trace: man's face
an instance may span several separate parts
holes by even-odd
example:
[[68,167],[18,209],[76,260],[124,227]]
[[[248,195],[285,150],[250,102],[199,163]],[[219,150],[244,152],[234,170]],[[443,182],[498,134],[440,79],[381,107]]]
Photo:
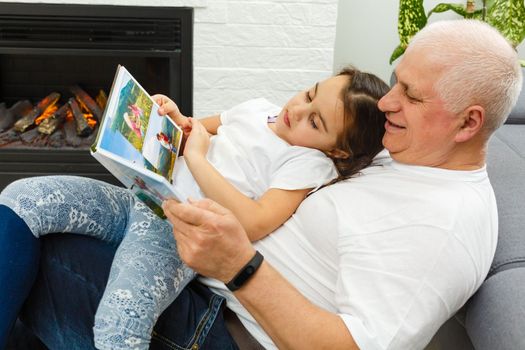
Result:
[[454,138],[460,127],[461,121],[457,115],[445,109],[444,102],[433,88],[444,71],[443,67],[431,62],[425,53],[425,49],[415,48],[406,52],[395,70],[397,81],[391,90],[378,103],[379,108],[386,113],[387,121],[385,125],[386,130],[383,139],[383,144],[390,153],[393,159],[403,163],[428,166],[445,167],[453,155],[455,143]]

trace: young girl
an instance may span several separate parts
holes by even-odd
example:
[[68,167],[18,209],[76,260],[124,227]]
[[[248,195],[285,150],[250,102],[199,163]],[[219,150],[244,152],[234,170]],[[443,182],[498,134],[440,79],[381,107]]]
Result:
[[[178,177],[192,176],[198,186],[191,194],[208,196],[233,211],[245,228],[251,240],[260,239],[274,230],[288,219],[309,192],[328,183],[348,178],[369,164],[382,147],[385,118],[375,104],[388,90],[388,86],[375,76],[347,68],[338,75],[321,82],[295,96],[281,109],[262,99],[248,101],[216,116],[199,121],[182,116],[173,102],[161,94],[154,97],[161,106],[160,113],[166,113],[182,126],[187,136],[183,157],[178,162],[174,184]],[[52,232],[67,232],[85,234],[119,244],[105,292],[97,311],[94,330],[96,347],[100,349],[148,349],[152,330],[158,317],[193,277],[194,273],[180,262],[169,224],[160,219],[127,190],[89,179],[74,177],[47,177],[20,180],[7,187],[0,197],[0,203],[11,208],[37,237]],[[208,133],[216,136],[209,138]]]

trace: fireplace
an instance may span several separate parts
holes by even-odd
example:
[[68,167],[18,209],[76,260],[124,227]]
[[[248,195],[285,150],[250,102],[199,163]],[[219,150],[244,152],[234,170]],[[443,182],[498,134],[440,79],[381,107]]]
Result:
[[[193,9],[180,7],[150,7],[25,3],[0,3],[0,102],[9,107],[19,101],[28,100],[35,104],[53,92],[60,94],[61,103],[66,103],[72,95],[70,87],[76,84],[94,98],[101,89],[108,94],[118,64],[124,65],[149,93],[164,93],[176,100],[183,114],[192,115],[193,83],[192,60],[193,32]],[[118,183],[89,153],[89,140],[78,146],[62,145],[58,147],[28,144],[21,141],[12,142],[0,147],[0,189],[15,179],[32,176],[58,174],[72,174],[86,176],[114,183]]]

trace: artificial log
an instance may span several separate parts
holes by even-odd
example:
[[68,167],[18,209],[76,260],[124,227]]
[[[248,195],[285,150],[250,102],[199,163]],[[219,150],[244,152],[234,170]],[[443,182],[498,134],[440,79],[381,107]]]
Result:
[[38,131],[43,134],[51,135],[62,125],[66,118],[68,109],[69,109],[69,104],[65,104],[59,108],[54,114],[47,118],[42,121],[38,126]]
[[76,124],[76,131],[77,135],[82,136],[87,136],[92,133],[93,129],[89,125],[80,108],[80,107],[75,98],[70,98],[68,102]]
[[0,132],[3,131],[2,125],[4,120],[7,116],[7,109],[5,103],[0,103]]
[[26,131],[28,128],[34,124],[36,118],[48,107],[57,103],[60,97],[60,93],[53,92],[44,98],[30,111],[21,118],[15,122],[14,127],[15,130],[22,133]]
[[48,135],[44,135],[40,134],[36,128],[34,128],[19,134],[19,136],[20,140],[25,144],[29,144],[36,145],[45,146],[46,142],[45,140],[47,136]]
[[99,106],[83,89],[76,85],[70,87],[70,91],[74,94],[77,101],[87,110],[91,112],[98,121],[100,121],[102,117],[102,110]]
[[3,146],[14,142],[19,140],[19,133],[12,129],[7,130],[7,131],[0,133],[0,146]]
[[[32,110],[33,106],[30,101],[26,100],[22,100],[17,102],[12,106],[1,113],[0,122],[0,132],[10,129],[13,125],[17,119],[27,114]],[[3,102],[2,104],[5,109],[5,105]]]
[[82,138],[77,135],[76,129],[76,125],[75,120],[71,119],[66,121],[63,128],[63,129],[65,137],[65,141],[67,145],[74,147],[76,147],[80,146],[83,140],[83,138]]
[[102,90],[99,90],[99,92],[95,99],[97,103],[97,105],[102,109],[100,110],[105,110],[107,103],[107,97],[106,93]]
[[47,144],[48,145],[55,148],[59,148],[63,147],[64,143],[64,132],[60,129],[49,136]]
[[89,146],[93,145],[95,142],[96,141],[98,132],[99,124],[97,124],[94,128],[92,134],[82,140],[82,145]]

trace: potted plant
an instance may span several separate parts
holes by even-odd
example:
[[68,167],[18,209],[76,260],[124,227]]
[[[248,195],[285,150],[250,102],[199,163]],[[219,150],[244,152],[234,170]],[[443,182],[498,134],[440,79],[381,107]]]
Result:
[[[398,31],[400,42],[390,57],[390,64],[403,54],[411,38],[421,29],[426,25],[429,17],[434,13],[439,13],[448,11],[452,11],[465,18],[471,18],[485,21],[500,31],[515,48],[525,39],[525,0],[483,0],[480,8],[476,8],[476,4],[475,0],[466,0],[465,4],[443,3],[438,4],[426,14],[423,4],[423,0],[400,0],[399,4]],[[520,60],[521,65],[525,68],[525,60]]]

